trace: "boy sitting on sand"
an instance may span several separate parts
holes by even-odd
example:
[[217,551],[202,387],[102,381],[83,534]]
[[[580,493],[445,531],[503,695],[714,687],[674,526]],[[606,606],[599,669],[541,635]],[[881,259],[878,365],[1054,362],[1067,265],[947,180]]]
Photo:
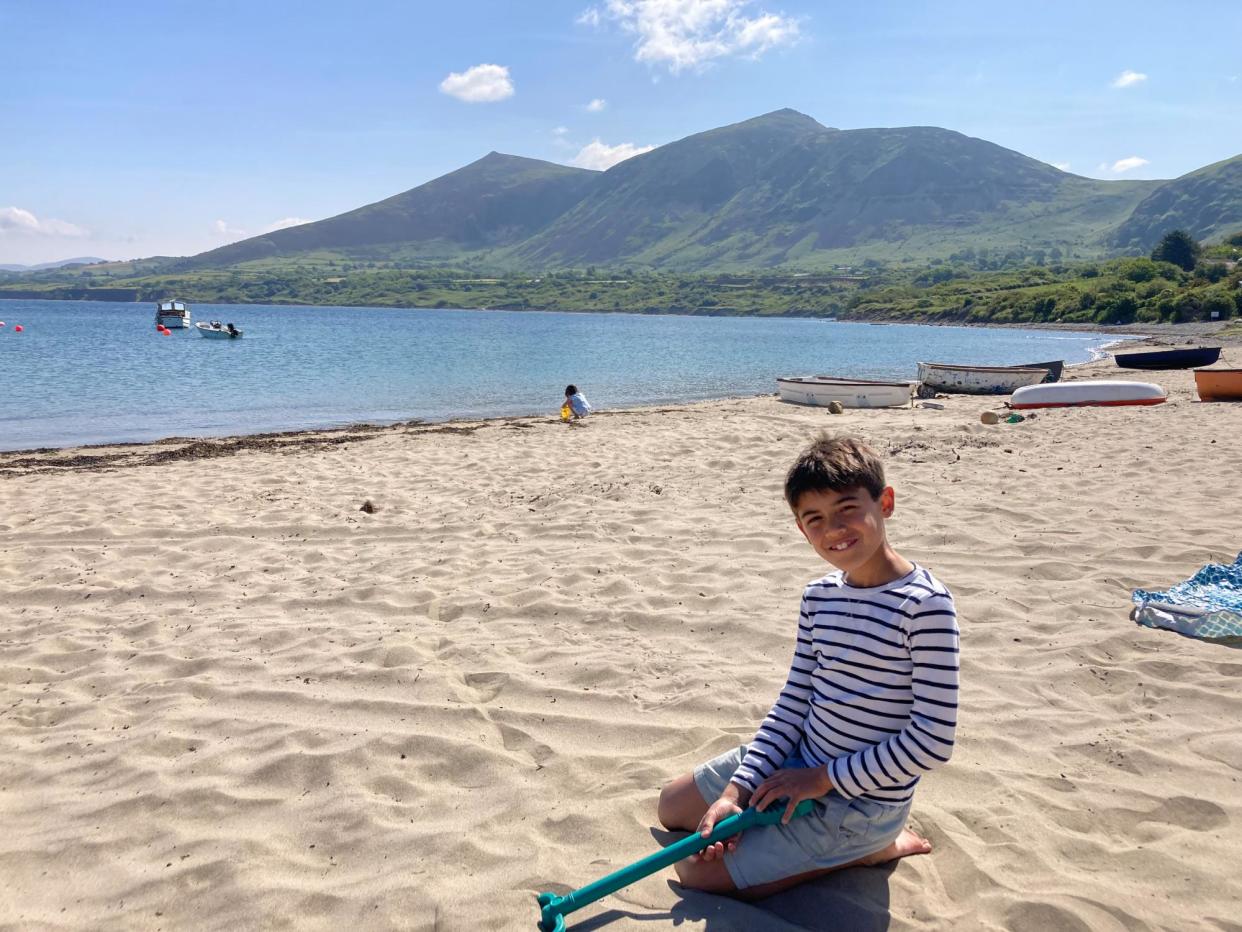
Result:
[[[885,484],[883,467],[875,451],[855,439],[821,437],[802,453],[787,474],[784,492],[799,529],[816,552],[837,570],[809,584],[803,594],[796,648],[786,684],[750,744],[726,753],[673,780],[660,793],[657,816],[666,828],[710,834],[716,823],[750,805],[762,809],[788,798],[784,821],[715,844],[674,866],[682,885],[752,899],[767,896],[844,866],[876,864],[931,850],[931,844],[905,827],[918,778],[950,758],[956,725],[958,673],[958,630],[952,595],[931,573],[899,555],[886,538],[885,522],[894,512],[894,490]],[[793,807],[804,798],[817,801],[811,814],[790,821]]]

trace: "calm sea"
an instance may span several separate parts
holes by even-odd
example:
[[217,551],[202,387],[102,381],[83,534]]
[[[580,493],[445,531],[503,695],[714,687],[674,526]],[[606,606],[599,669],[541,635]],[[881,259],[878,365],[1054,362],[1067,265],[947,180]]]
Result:
[[556,414],[566,383],[575,382],[597,408],[774,392],[776,375],[828,373],[868,378],[914,377],[918,359],[1000,365],[1047,360],[1087,361],[1106,339],[1099,333],[847,323],[806,319],[761,319],[605,314],[198,304],[192,308],[195,321],[230,320],[246,333],[240,341],[203,340],[193,329],[162,338],[154,329],[152,304],[7,300],[0,303],[0,450],[144,440],[173,436],[214,436],[371,422],[544,413]]

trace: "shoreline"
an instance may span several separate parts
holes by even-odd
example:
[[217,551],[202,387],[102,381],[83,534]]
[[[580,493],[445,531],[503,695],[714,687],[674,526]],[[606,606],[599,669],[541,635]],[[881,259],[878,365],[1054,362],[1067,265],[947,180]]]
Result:
[[[257,302],[223,303],[196,301],[193,305],[206,307],[337,308],[366,310],[459,311],[593,315],[629,315],[643,317],[706,317],[751,320],[785,319],[814,320],[882,326],[900,324],[915,326],[1076,331],[1086,333],[1115,333],[1133,335],[1212,337],[1221,339],[1228,343],[1242,343],[1242,331],[1220,335],[1220,331],[1228,329],[1233,320],[1107,324],[1088,322],[1073,323],[1053,321],[1001,322],[942,319],[935,320],[877,316],[840,317],[835,313],[725,314],[719,313],[649,312],[639,308],[584,310],[530,307],[448,307],[393,305],[341,305],[292,302],[262,303]],[[0,301],[61,303],[72,302],[131,305],[152,305],[153,301],[121,301],[99,298],[60,298],[6,297],[0,294]]]
[[[500,415],[485,417],[452,417],[441,420],[408,419],[385,423],[363,421],[340,425],[206,436],[173,436],[143,441],[120,441],[0,450],[0,479],[33,471],[104,469],[189,459],[213,458],[248,451],[287,452],[296,449],[321,448],[369,439],[382,434],[422,434],[470,432],[491,426],[525,427],[543,423],[561,423],[557,413]],[[778,392],[756,392],[674,402],[656,402],[596,410],[590,419],[627,414],[670,411],[722,402],[777,396]],[[1065,365],[1067,370],[1079,371],[1102,363],[1121,347],[1159,344],[1159,336],[1142,339],[1125,339],[1105,344],[1109,349],[1091,359]],[[1001,399],[1005,396],[953,396]]]
[[[91,453],[113,449],[144,448],[154,445],[185,445],[198,442],[208,445],[232,444],[236,446],[244,439],[254,442],[282,438],[287,441],[293,438],[407,427],[412,426],[467,424],[519,418],[540,418],[544,414],[520,409],[483,416],[455,413],[440,417],[406,417],[393,420],[369,421],[365,420],[274,429],[261,426],[252,431],[233,432],[228,429],[218,434],[173,434],[145,439],[106,439],[84,442],[45,443],[0,450],[0,473],[15,457],[83,451],[78,459],[87,463]],[[1062,330],[1114,337],[1087,348],[1092,355],[1090,359],[1067,364],[1072,368],[1096,362],[1123,345],[1160,342],[1163,336],[1146,328],[1129,333],[1055,325],[1039,326],[978,324],[973,326],[1003,330]],[[627,403],[616,411],[739,398],[761,397],[773,392],[744,390],[688,400],[672,399]],[[874,321],[837,321],[883,327],[888,324]],[[116,460],[117,455],[95,457],[97,461]],[[934,326],[954,326],[949,321]],[[922,322],[908,326],[929,326]]]

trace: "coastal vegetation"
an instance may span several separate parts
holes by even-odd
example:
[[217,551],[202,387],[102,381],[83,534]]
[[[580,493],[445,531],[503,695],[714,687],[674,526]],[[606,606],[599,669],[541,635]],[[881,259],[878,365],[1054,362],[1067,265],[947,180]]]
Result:
[[169,273],[154,260],[52,270],[0,279],[0,297],[153,301],[174,296],[197,303],[243,304],[247,303],[700,314],[739,316],[826,316],[853,319],[929,322],[1106,324],[1230,319],[1242,315],[1242,230],[1216,245],[1202,246],[1182,232],[1164,239],[1152,255],[1099,261],[1069,261],[1057,251],[968,249],[921,263],[889,264],[874,259],[827,273],[794,270],[691,275],[625,267],[568,269],[539,274],[512,272],[491,275],[467,269],[407,269],[388,263],[312,258],[295,261],[270,260],[243,268],[202,268]]

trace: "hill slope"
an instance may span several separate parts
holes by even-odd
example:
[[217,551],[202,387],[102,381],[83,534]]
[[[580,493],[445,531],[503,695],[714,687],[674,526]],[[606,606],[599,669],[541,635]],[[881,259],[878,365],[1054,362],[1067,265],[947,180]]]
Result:
[[260,259],[291,256],[318,251],[340,251],[355,255],[374,254],[383,258],[393,246],[415,244],[426,255],[457,253],[513,244],[531,235],[580,199],[599,174],[594,171],[493,152],[475,162],[401,194],[331,218],[243,240],[193,257],[184,267],[225,266]]
[[1151,250],[1165,233],[1178,227],[1203,240],[1218,239],[1225,235],[1242,229],[1242,155],[1205,167],[1165,183],[1143,200],[1118,228],[1112,239],[1113,244],[1124,249]]
[[1007,244],[1038,239],[1065,244],[1088,241],[1119,221],[1157,182],[1100,182],[1075,176],[991,143],[934,127],[837,131],[789,109],[689,137],[626,161],[604,173],[592,193],[513,253],[530,264],[633,262],[667,267],[764,266],[812,258],[813,253],[937,238],[942,249],[952,244]]

